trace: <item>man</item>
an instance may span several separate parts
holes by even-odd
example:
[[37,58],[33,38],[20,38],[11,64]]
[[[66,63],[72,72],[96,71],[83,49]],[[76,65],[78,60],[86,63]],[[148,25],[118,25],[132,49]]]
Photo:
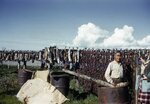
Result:
[[114,61],[110,62],[107,68],[105,73],[105,77],[107,81],[108,82],[112,84],[113,85],[115,85],[123,81],[123,67],[121,63],[121,53],[122,52],[118,51],[114,54]]

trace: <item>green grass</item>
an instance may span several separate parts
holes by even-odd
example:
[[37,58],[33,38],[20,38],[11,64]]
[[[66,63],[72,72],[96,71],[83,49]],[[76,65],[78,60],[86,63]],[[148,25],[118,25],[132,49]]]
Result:
[[[9,70],[7,67],[8,66],[0,66],[0,104],[21,104],[23,103],[19,102],[15,96],[19,90],[20,88],[17,83],[17,67],[15,66],[11,66]],[[71,80],[70,83],[70,90],[68,95],[67,98],[71,100],[65,102],[64,104],[98,104],[98,100],[97,96],[96,96],[92,94],[83,92],[83,90],[82,86],[78,86],[78,88],[75,83],[75,80]],[[36,70],[39,68],[35,67],[28,67],[28,69]],[[70,78],[73,79],[73,77]]]
[[69,101],[67,101],[63,104],[98,104],[98,99],[95,95],[91,94],[89,95],[84,99],[76,100],[72,100],[72,99]]
[[1,94],[0,97],[0,104],[22,104],[22,103],[18,101],[16,97],[13,95]]
[[17,93],[19,89],[19,87],[17,83],[17,67],[12,66],[9,70],[7,67],[8,66],[0,66],[0,104],[21,104],[21,102],[19,102],[15,96]]

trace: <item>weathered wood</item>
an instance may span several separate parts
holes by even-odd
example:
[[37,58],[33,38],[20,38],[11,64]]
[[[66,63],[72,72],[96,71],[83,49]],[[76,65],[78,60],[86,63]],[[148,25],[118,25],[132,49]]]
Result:
[[113,85],[105,81],[104,81],[97,79],[92,78],[86,75],[83,75],[69,70],[64,69],[61,71],[64,71],[66,73],[79,77],[84,79],[93,81],[100,85],[108,87],[115,87]]
[[77,73],[76,72],[64,69],[61,70],[64,71],[64,72],[78,77],[88,80],[94,81],[95,82],[99,85],[107,87],[117,87],[115,88],[120,87],[124,87],[128,85],[128,82],[122,82],[118,84],[115,86],[105,81],[93,78],[89,77],[89,76]]

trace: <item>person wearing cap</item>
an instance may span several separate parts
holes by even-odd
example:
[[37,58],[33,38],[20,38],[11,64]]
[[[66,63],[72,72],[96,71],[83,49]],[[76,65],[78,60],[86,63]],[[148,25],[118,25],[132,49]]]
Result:
[[107,81],[108,82],[112,84],[113,85],[117,85],[119,83],[123,82],[123,67],[121,61],[121,53],[122,52],[118,51],[114,54],[114,61],[110,62],[105,72],[105,78]]

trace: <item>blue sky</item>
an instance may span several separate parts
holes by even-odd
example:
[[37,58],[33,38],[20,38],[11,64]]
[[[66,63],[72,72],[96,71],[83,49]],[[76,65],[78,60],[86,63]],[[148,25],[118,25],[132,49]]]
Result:
[[78,33],[78,29],[81,25],[86,24],[90,22],[103,29],[107,30],[112,34],[115,28],[121,28],[125,25],[132,26],[134,29],[134,35],[135,39],[140,39],[146,36],[146,35],[150,35],[150,19],[149,21],[150,15],[150,0],[0,0],[0,48],[5,47],[8,49],[31,49],[36,50],[41,49],[52,44],[56,44],[61,45],[67,43],[71,43]]

